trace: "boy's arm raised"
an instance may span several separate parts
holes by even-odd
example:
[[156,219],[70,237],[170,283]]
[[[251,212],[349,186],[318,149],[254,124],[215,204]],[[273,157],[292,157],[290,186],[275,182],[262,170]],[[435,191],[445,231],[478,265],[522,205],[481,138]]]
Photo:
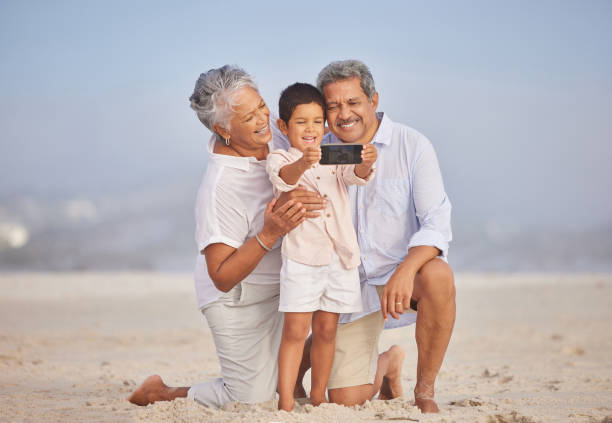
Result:
[[306,170],[308,170],[311,166],[319,161],[321,157],[321,152],[319,147],[306,147],[301,158],[294,162],[281,168],[279,172],[280,178],[286,183],[290,185],[295,185]]

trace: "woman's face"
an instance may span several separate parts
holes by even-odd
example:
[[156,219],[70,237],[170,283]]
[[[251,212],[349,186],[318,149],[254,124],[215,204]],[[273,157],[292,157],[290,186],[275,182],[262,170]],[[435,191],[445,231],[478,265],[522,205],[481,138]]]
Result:
[[269,118],[270,112],[266,104],[257,91],[249,87],[245,87],[240,89],[236,94],[234,111],[230,121],[230,144],[248,149],[254,149],[259,148],[265,145],[270,141],[272,137],[269,124]]

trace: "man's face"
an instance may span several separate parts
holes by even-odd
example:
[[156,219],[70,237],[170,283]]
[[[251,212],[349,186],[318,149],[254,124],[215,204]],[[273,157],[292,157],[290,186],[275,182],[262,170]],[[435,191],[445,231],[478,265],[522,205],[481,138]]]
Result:
[[360,78],[354,77],[348,79],[340,80],[327,85],[323,89],[327,107],[327,118],[330,129],[341,141],[348,143],[358,143],[365,144],[371,141],[377,130],[379,121],[376,116],[376,112],[378,101],[378,93],[375,93],[370,101],[360,86]]

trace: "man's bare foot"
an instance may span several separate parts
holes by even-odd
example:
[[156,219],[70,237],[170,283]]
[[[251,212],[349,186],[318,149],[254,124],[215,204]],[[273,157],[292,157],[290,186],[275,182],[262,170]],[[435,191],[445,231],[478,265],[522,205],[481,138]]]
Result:
[[393,345],[387,352],[383,353],[389,355],[389,366],[386,374],[383,379],[378,398],[382,400],[388,400],[402,396],[403,392],[401,381],[401,375],[402,365],[405,355],[405,353],[403,349],[397,345]]
[[166,385],[164,383],[160,376],[156,375],[148,377],[130,396],[128,399],[131,403],[141,406],[145,406],[149,404],[153,404],[154,402],[168,400],[168,395],[170,388]]
[[415,405],[420,409],[422,413],[439,413],[439,409],[436,402],[432,399],[419,398],[415,398]]
[[434,399],[434,389],[433,385],[423,383],[416,386],[414,390],[415,400],[415,405],[420,409],[422,413],[439,413],[439,409]]

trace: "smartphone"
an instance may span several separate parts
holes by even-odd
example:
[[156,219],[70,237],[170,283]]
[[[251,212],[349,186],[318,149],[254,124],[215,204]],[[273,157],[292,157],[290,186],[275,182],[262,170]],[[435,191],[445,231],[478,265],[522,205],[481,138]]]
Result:
[[322,144],[320,146],[322,155],[319,163],[323,165],[350,164],[358,164],[362,162],[361,153],[363,148],[363,144]]

